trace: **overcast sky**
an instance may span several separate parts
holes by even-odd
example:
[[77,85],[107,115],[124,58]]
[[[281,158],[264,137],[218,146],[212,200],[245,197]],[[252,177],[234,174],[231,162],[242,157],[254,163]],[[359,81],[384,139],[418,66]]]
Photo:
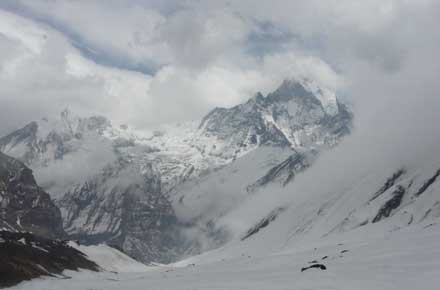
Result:
[[[1,0],[0,5],[0,135],[4,134],[32,120],[57,114],[66,107],[82,115],[97,114],[106,115],[117,124],[128,123],[139,128],[151,128],[159,124],[200,118],[215,106],[231,106],[243,101],[258,91],[265,93],[273,89],[285,78],[309,77],[343,96],[353,105],[360,126],[368,124],[378,116],[399,116],[399,108],[412,109],[415,104],[427,104],[422,108],[436,111],[439,91],[440,62],[438,56],[440,45],[440,0],[372,0],[366,1],[344,0],[238,0],[234,1],[158,0]],[[409,128],[413,122],[405,122],[405,128]]]

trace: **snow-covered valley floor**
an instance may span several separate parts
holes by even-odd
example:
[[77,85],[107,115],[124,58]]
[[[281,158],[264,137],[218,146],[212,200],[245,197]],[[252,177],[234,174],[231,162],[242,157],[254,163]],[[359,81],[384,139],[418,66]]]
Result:
[[[315,243],[299,244],[293,248],[276,253],[261,253],[257,256],[236,252],[234,256],[224,254],[222,249],[183,261],[171,266],[150,267],[143,272],[116,273],[106,272],[96,273],[84,271],[79,273],[73,272],[65,273],[72,279],[43,278],[21,284],[11,289],[77,290],[144,289],[159,290],[174,289],[190,290],[209,289],[250,289],[254,290],[265,289],[351,289],[397,289],[401,290],[408,289],[439,289],[440,281],[440,223],[424,226],[414,226],[388,233],[384,235],[376,231],[370,232],[367,227],[347,233],[326,238]],[[302,272],[300,268],[308,266],[313,259],[326,265],[327,270],[312,269]]]

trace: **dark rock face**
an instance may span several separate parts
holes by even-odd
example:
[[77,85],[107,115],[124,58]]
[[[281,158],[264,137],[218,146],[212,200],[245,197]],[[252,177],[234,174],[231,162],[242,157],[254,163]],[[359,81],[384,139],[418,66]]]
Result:
[[262,187],[270,183],[276,182],[278,181],[282,186],[286,186],[286,185],[293,180],[296,174],[305,170],[310,166],[310,161],[311,157],[309,157],[304,154],[299,153],[295,153],[287,158],[286,160],[269,170],[269,172],[247,188],[249,192],[251,192],[258,188]]
[[176,260],[180,253],[181,243],[183,238],[179,235],[179,230],[178,223],[171,205],[168,200],[159,194],[147,197],[134,194],[128,194],[123,201],[127,204],[123,207],[125,211],[123,216],[121,230],[121,236],[110,243],[115,243],[120,246],[127,253],[141,261],[145,262],[149,262],[153,261],[163,263],[168,263]]
[[210,112],[202,121],[200,126],[207,134],[215,136],[222,140],[229,139],[241,147],[246,147],[254,145],[267,144],[273,144],[285,146],[289,145],[289,142],[281,131],[273,124],[268,123],[265,119],[262,113],[265,102],[261,94],[258,94],[246,103],[236,106],[230,109],[221,108],[217,108]]
[[27,233],[16,233],[4,231],[0,231],[0,288],[12,286],[21,282],[42,276],[47,276],[62,275],[63,270],[74,270],[85,269],[93,271],[100,271],[99,267],[93,262],[87,259],[85,255],[77,250],[71,247],[64,241],[46,239]]
[[248,230],[246,234],[241,238],[242,241],[245,240],[253,235],[257,233],[262,229],[266,227],[273,221],[278,217],[278,215],[282,213],[285,209],[286,208],[276,208],[276,209],[272,211],[269,215],[258,222],[255,226]]
[[396,189],[392,194],[392,198],[385,203],[380,209],[378,213],[372,221],[374,223],[378,222],[383,219],[389,217],[393,210],[398,208],[400,205],[405,194],[406,190],[403,186],[399,185]]
[[426,181],[416,193],[415,196],[419,196],[423,194],[437,179],[440,175],[440,169],[438,169],[433,176]]
[[325,265],[321,264],[313,264],[313,265],[306,267],[302,268],[301,271],[302,272],[306,271],[307,270],[315,268],[318,269],[322,270],[326,270],[328,268]]
[[400,177],[405,174],[405,170],[403,169],[399,169],[398,171],[394,173],[391,177],[387,179],[385,183],[373,196],[370,200],[371,201],[375,200],[377,198],[384,193],[393,186]]
[[0,153],[0,226],[4,229],[15,231],[28,231],[33,233],[50,237],[58,237],[63,235],[62,223],[60,211],[55,205],[48,194],[43,191],[36,183],[32,174],[32,171],[19,161]]
[[170,203],[161,193],[160,175],[149,165],[141,169],[134,164],[120,159],[116,163],[106,167],[102,172],[85,183],[66,193],[58,203],[64,217],[64,228],[72,239],[78,239],[87,244],[106,242],[119,248],[131,256],[143,262],[170,262],[175,256],[175,250],[179,241],[178,231],[176,229],[177,221]]

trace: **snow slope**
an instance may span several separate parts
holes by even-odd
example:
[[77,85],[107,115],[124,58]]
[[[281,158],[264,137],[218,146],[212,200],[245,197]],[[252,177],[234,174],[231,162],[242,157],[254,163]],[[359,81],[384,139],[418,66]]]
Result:
[[[15,289],[61,289],[73,287],[77,289],[142,289],[147,286],[153,289],[402,289],[437,289],[440,281],[440,253],[437,246],[440,239],[439,217],[440,167],[437,151],[438,143],[423,139],[423,148],[408,143],[393,143],[397,136],[391,135],[385,139],[375,140],[363,132],[358,132],[330,150],[312,155],[313,165],[306,164],[307,170],[292,166],[284,167],[280,164],[296,164],[291,157],[311,152],[282,147],[261,146],[237,158],[230,163],[203,176],[198,180],[188,181],[181,190],[170,194],[177,215],[189,225],[187,235],[198,238],[201,250],[211,250],[170,265],[156,267],[146,272],[113,274],[109,273],[66,273],[73,276],[71,281],[47,279],[22,284]],[[327,270],[312,269],[300,272],[315,261],[325,265]],[[377,134],[375,138],[385,138],[390,130],[384,127],[385,135]],[[284,182],[291,172],[295,178],[289,182]],[[264,183],[266,177],[276,182]],[[196,248],[191,254],[198,253]]]
[[[215,221],[230,231],[229,241],[221,247],[167,266],[155,267],[146,272],[113,274],[109,273],[65,273],[73,277],[70,281],[47,278],[19,285],[15,289],[144,289],[147,284],[150,289],[397,289],[437,289],[440,281],[440,252],[437,245],[440,240],[440,229],[438,209],[440,182],[438,171],[440,162],[430,154],[428,159],[421,159],[422,155],[417,154],[408,159],[400,159],[395,163],[382,156],[356,156],[343,160],[339,160],[347,150],[347,144],[320,155],[309,169],[295,176],[294,181],[287,184],[272,183],[250,193],[251,197],[239,202],[231,202],[232,206],[220,216],[214,213]],[[247,158],[243,157],[219,171],[219,177],[225,174],[230,179],[234,172],[246,181],[246,174],[238,174],[246,168],[259,168],[255,160],[262,161],[261,156],[270,156],[270,152],[263,148]],[[311,269],[301,273],[301,269],[316,262],[326,265],[327,270]],[[271,152],[282,159],[281,152]],[[253,179],[252,173],[248,173],[249,179]]]
[[[75,290],[96,289],[125,289],[129,290],[146,289],[174,290],[215,289],[286,289],[329,289],[342,290],[363,289],[404,290],[421,289],[432,290],[437,289],[440,282],[440,252],[437,245],[440,238],[440,228],[438,224],[427,228],[416,226],[381,236],[370,235],[362,229],[333,238],[328,238],[318,244],[303,244],[301,248],[272,254],[260,252],[258,256],[248,254],[244,252],[232,258],[225,258],[217,254],[217,261],[207,264],[201,264],[173,267],[158,267],[151,271],[140,273],[123,273],[119,274],[82,272],[78,273],[68,272],[72,279],[64,280],[46,278],[24,283],[10,289],[44,289],[48,290],[69,289]],[[311,260],[321,260],[325,255],[326,272],[315,269],[301,272],[301,268],[308,265]],[[197,263],[199,260],[190,260]]]
[[[177,218],[188,226],[182,229],[189,239],[193,243],[186,255],[199,253],[219,246],[231,240],[237,229],[241,227],[243,222],[249,219],[253,221],[259,218],[267,209],[271,209],[271,202],[267,200],[265,210],[255,209],[240,220],[230,222],[231,212],[240,211],[266,191],[272,183],[282,187],[288,182],[293,180],[295,175],[306,169],[313,160],[314,156],[307,156],[289,148],[262,146],[245,155],[226,166],[196,180],[185,183],[176,194],[171,197]],[[292,160],[296,161],[298,157],[298,162],[292,162],[293,166],[286,166],[279,168],[279,164],[284,164]]]
[[153,267],[149,267],[137,261],[118,250],[107,245],[103,244],[86,246],[84,245],[79,245],[73,241],[68,244],[85,254],[86,254],[89,259],[93,261],[99,266],[106,271],[113,272],[144,272],[149,270]]
[[[385,162],[379,166],[378,160],[368,158],[363,161],[355,157],[348,160],[337,160],[336,157],[342,158],[343,149],[337,148],[318,157],[317,161],[307,170],[298,174],[294,181],[285,186],[274,182],[255,192],[244,201],[236,202],[232,208],[211,222],[230,234],[227,245],[217,250],[222,252],[221,257],[235,257],[241,250],[253,255],[263,252],[276,252],[318,242],[329,237],[336,237],[365,227],[369,233],[379,236],[384,236],[391,232],[398,231],[413,225],[424,227],[438,222],[440,199],[440,162],[431,156],[429,160],[416,159],[403,166]],[[212,257],[208,251],[205,257]]]

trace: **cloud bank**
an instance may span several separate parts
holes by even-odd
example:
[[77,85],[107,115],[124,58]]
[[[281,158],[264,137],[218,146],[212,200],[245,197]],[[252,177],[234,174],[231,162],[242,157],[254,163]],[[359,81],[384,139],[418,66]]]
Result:
[[368,125],[372,114],[378,114],[386,108],[403,106],[409,100],[424,100],[424,95],[435,95],[439,90],[435,80],[439,73],[439,66],[435,56],[440,45],[439,26],[440,4],[434,0],[411,1],[378,0],[363,2],[343,0],[313,1],[219,1],[99,1],[4,0],[0,5],[0,135],[35,119],[56,114],[66,107],[83,114],[103,114],[118,123],[129,123],[139,128],[153,127],[159,124],[200,118],[215,106],[231,106],[241,102],[257,91],[267,92],[276,87],[283,78],[307,76],[336,91],[354,105],[359,127]]

